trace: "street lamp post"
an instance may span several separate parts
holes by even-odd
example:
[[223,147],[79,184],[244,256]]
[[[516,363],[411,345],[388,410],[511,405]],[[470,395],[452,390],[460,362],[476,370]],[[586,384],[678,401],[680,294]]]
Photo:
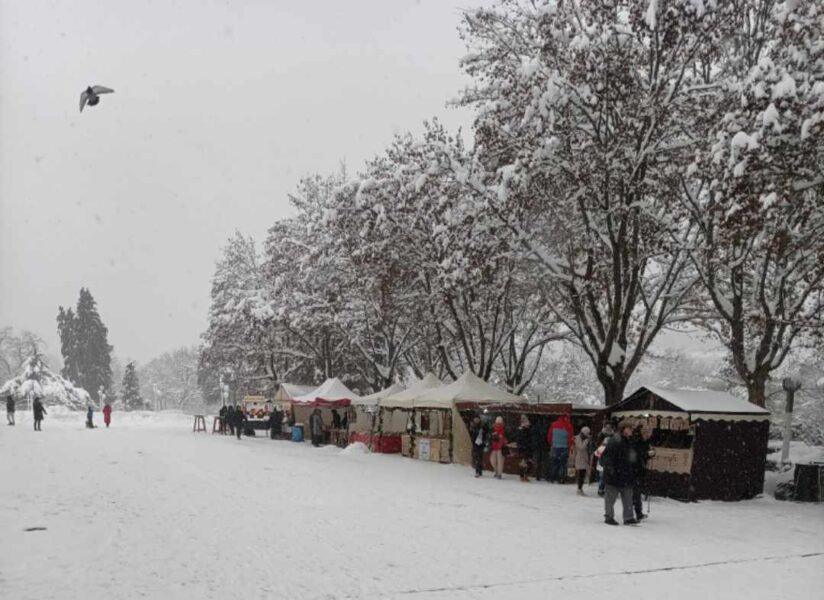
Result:
[[782,387],[786,393],[786,403],[784,419],[782,449],[780,465],[782,468],[789,458],[789,451],[791,435],[792,416],[794,405],[794,393],[800,389],[802,385],[801,381],[791,377],[787,377],[782,380]]

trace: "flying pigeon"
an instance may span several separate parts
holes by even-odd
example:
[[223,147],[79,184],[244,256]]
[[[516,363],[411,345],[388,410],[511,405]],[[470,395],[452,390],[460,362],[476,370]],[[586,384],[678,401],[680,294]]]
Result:
[[80,97],[80,112],[82,112],[87,103],[90,106],[94,106],[98,104],[100,100],[99,95],[107,93],[113,93],[115,90],[99,85],[94,85],[86,88],[82,93]]

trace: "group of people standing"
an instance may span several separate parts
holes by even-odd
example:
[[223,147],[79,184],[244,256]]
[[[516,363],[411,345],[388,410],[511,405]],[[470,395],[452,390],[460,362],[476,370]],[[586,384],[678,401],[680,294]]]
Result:
[[[519,472],[521,481],[528,482],[530,474],[534,469],[536,479],[551,482],[565,482],[570,454],[576,452],[572,425],[568,417],[563,415],[557,419],[544,431],[539,427],[533,427],[527,415],[521,415],[519,427],[514,440],[515,449],[506,435],[503,417],[498,415],[490,428],[486,416],[476,415],[471,422],[469,431],[472,444],[472,456],[477,478],[482,476],[484,457],[488,454],[495,478],[502,479],[505,457],[512,450],[519,459]],[[582,429],[589,435],[589,428]]]
[[543,432],[540,427],[533,428],[528,416],[521,415],[513,446],[506,436],[503,416],[497,416],[490,428],[488,414],[474,416],[469,431],[472,447],[472,459],[476,477],[482,476],[487,453],[495,479],[502,479],[505,457],[510,451],[517,455],[520,480],[527,483],[533,468],[537,480],[566,483],[570,456],[575,470],[578,495],[585,495],[584,483],[594,481],[597,473],[601,473],[597,493],[605,499],[605,523],[612,525],[618,524],[614,517],[614,503],[620,495],[623,506],[623,522],[628,525],[636,524],[645,517],[642,510],[642,492],[646,463],[654,454],[649,443],[649,435],[628,421],[619,422],[617,433],[611,421],[606,423],[596,442],[589,427],[583,426],[576,435],[569,417],[561,415]]
[[[230,405],[224,405],[219,411],[221,430],[226,431],[240,439],[243,433],[249,429],[248,424],[248,417],[240,404],[234,406]],[[266,428],[270,435],[271,439],[280,439],[283,432],[283,424],[286,413],[276,406],[270,412],[266,424]]]

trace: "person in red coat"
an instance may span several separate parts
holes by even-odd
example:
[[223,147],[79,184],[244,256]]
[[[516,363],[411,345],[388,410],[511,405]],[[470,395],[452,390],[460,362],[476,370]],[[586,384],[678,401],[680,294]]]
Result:
[[570,451],[574,444],[574,433],[569,417],[565,415],[561,415],[557,420],[553,422],[548,431],[547,437],[547,441],[551,451],[551,462],[549,480],[551,482],[559,481],[563,484],[566,480],[567,468]]
[[104,422],[107,428],[109,427],[111,422],[111,418],[112,408],[110,404],[106,403],[102,410],[104,417]]
[[498,479],[502,479],[502,475],[504,464],[503,449],[509,444],[505,434],[503,418],[498,416],[493,426],[491,438],[491,448],[490,459],[494,472],[494,477]]

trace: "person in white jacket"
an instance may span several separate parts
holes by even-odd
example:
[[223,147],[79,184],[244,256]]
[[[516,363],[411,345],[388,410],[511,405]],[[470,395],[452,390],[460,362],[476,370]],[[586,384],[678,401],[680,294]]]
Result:
[[578,495],[584,495],[583,484],[588,477],[591,465],[592,456],[593,452],[591,436],[591,429],[585,425],[574,439],[574,465],[576,472],[578,490],[577,491]]

